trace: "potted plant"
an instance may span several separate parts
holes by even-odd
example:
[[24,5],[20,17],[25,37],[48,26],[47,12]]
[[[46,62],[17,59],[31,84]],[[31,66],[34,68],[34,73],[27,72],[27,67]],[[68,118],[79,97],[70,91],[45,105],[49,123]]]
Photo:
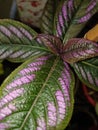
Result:
[[76,83],[75,80],[75,74],[79,78],[82,83],[95,90],[98,91],[98,75],[96,67],[92,67],[95,65],[97,66],[98,47],[97,43],[87,39],[83,38],[75,38],[83,28],[88,21],[98,10],[98,1],[96,0],[61,0],[62,1],[56,0],[48,0],[43,15],[41,22],[41,34],[39,34],[32,29],[28,26],[24,24],[17,21],[5,19],[0,20],[0,58],[1,62],[6,59],[12,62],[21,62],[22,64],[9,75],[2,84],[0,88],[0,129],[5,130],[64,130],[67,126],[71,118],[73,112],[74,104],[74,92]]

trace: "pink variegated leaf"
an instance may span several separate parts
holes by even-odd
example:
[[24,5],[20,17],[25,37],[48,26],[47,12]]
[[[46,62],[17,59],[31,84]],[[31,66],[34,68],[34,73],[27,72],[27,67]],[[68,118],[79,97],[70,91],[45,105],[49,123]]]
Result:
[[83,83],[87,85],[87,87],[89,87],[97,91],[98,91],[98,57],[96,57],[82,61],[72,64],[72,66],[74,69],[78,77]]
[[64,44],[66,44],[66,41],[71,38],[75,37],[82,29],[87,22],[98,10],[98,0],[62,0],[65,2],[61,2],[61,4],[57,12],[56,17],[57,17],[56,22],[56,35],[62,39]]
[[5,59],[15,62],[21,62],[25,61],[29,58],[34,57],[32,56],[42,55],[48,52],[45,52],[49,50],[46,50],[45,46],[40,46],[40,44],[35,40],[34,40],[37,35],[38,34],[34,31],[28,26],[19,22],[13,20],[3,19],[1,20],[0,21],[0,61],[4,60]]
[[73,109],[74,97],[73,98],[74,79],[73,74],[69,67],[67,63],[63,63],[58,57],[53,57],[49,56],[45,55],[47,56],[42,56],[38,58],[29,59],[28,61],[24,63],[11,74],[4,82],[1,86],[0,89],[0,129],[3,130],[17,130],[25,130],[23,129],[32,130],[48,130],[52,129],[57,130],[64,130],[64,129],[68,124],[72,114]]
[[83,38],[72,38],[74,39],[70,39],[64,47],[64,50],[61,56],[63,59],[65,61],[71,64],[75,62],[76,62],[90,58],[97,56],[98,56],[98,44],[94,42],[87,40]]
[[32,40],[34,40],[34,38],[37,34],[33,29],[26,25],[22,23],[15,20],[7,19],[1,19],[0,22],[0,32],[1,40],[0,38],[0,43],[1,45],[3,41],[3,43],[12,44],[10,43],[16,44],[14,43],[20,44],[22,43],[24,45],[32,44]]

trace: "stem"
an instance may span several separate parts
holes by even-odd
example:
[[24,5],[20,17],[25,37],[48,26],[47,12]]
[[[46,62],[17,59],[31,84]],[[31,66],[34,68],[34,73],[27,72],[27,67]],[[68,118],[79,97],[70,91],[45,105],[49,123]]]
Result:
[[84,94],[91,105],[95,107],[96,103],[93,99],[89,94],[86,86],[84,84],[82,85],[84,93]]

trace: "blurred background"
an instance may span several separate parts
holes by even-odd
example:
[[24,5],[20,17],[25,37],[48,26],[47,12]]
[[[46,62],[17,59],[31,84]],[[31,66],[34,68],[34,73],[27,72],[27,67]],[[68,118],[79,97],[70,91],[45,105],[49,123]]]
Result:
[[12,18],[13,15],[15,17],[17,10],[16,12],[17,8],[16,10],[16,4],[15,6],[16,1],[14,0],[0,0],[0,16],[1,20],[3,18]]

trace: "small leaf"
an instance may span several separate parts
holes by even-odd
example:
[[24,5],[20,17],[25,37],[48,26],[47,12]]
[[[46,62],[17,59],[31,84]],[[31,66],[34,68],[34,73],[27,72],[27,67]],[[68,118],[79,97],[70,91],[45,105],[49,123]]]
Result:
[[63,60],[69,63],[72,63],[87,59],[93,57],[98,56],[98,44],[89,40],[87,40],[83,38],[72,38],[74,39],[70,39],[64,47],[64,51],[62,55]]
[[14,62],[22,62],[33,56],[40,55],[41,55],[45,54],[47,50],[46,50],[44,46],[40,46],[40,44],[35,40],[34,40],[37,35],[37,33],[35,32],[29,27],[28,26],[16,21],[12,20],[8,20],[4,19],[5,20],[0,20],[0,59],[1,61],[5,59],[7,59]]
[[98,0],[62,0],[65,2],[61,2],[61,4],[58,10],[56,17],[57,17],[56,22],[56,29],[57,27],[56,35],[62,39],[64,44],[66,44],[66,40],[67,41],[71,38],[75,37],[81,30],[87,22],[92,16],[94,14],[98,11]]
[[42,16],[41,23],[41,29],[43,33],[48,34],[54,34],[54,18],[56,10],[60,0],[48,0],[45,7],[44,12]]
[[63,49],[63,46],[60,39],[57,37],[52,35],[46,34],[39,34],[38,36],[37,34],[36,41],[38,41],[40,45],[44,45],[48,51],[49,50],[52,54],[53,53],[58,56],[61,52],[62,54]]
[[23,64],[17,69],[5,80],[0,89],[0,129],[4,129],[5,130],[9,129],[16,130],[48,130],[52,129],[59,130],[64,130],[64,129],[68,124],[72,114],[74,101],[73,97],[74,79],[73,74],[70,69],[67,63],[63,63],[58,57],[43,56],[35,59],[31,59],[26,62]]
[[80,80],[89,87],[97,91],[98,91],[98,57],[96,57],[83,61],[72,64],[72,66],[74,69]]

